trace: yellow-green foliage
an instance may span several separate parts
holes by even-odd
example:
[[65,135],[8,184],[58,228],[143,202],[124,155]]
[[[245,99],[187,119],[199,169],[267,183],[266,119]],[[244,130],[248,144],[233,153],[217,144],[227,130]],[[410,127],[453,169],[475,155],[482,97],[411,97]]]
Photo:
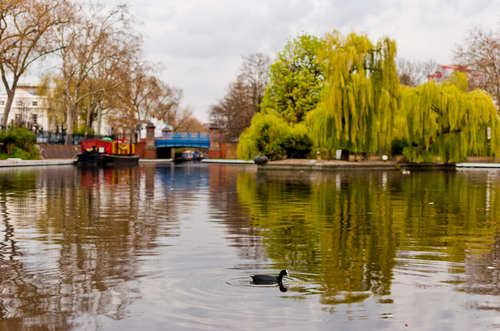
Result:
[[394,118],[398,109],[400,88],[394,60],[396,53],[396,42],[386,37],[382,38],[375,46],[365,34],[357,34],[353,32],[344,37],[337,31],[326,35],[324,46],[320,51],[320,58],[327,61],[326,80],[322,100],[316,109],[308,113],[307,118],[310,134],[316,148],[328,151],[339,149],[348,149],[354,152],[371,152],[377,150],[379,146],[389,146],[394,136]]
[[308,130],[306,124],[303,122],[297,124],[290,127],[289,136],[289,138],[294,140],[297,141],[305,139],[308,135]]
[[[406,137],[407,141],[415,146],[423,146],[441,156],[442,160],[459,161],[465,159],[469,153],[481,153],[493,155],[499,155],[499,146],[500,131],[499,118],[492,97],[486,92],[482,90],[473,90],[467,94],[467,78],[465,74],[458,72],[454,72],[449,81],[439,84],[431,81],[414,88],[404,89],[402,93],[403,97],[403,105],[398,122],[399,128],[398,135]],[[423,159],[416,153],[415,149],[411,147],[406,149],[405,154],[411,161],[419,161]],[[488,128],[490,128],[490,142],[488,146]]]
[[289,135],[290,129],[285,120],[271,112],[267,114],[261,113],[256,114],[252,119],[250,127],[243,132],[240,136],[237,153],[239,159],[250,160],[260,152],[265,152],[266,147],[269,151],[278,147],[279,143],[284,141],[287,136]]
[[283,50],[277,53],[275,61],[271,64],[268,72],[270,81],[266,89],[261,106],[264,112],[275,111],[290,123],[297,123],[305,120],[305,116],[310,110],[314,109],[321,98],[321,93],[324,77],[323,73],[324,69],[323,63],[318,60],[318,50],[322,45],[322,40],[314,36],[306,34],[300,34],[295,38],[288,41]]
[[[322,304],[348,303],[350,299],[342,295],[349,291],[354,292],[370,290],[379,295],[390,293],[398,251],[421,251],[425,248],[435,252],[418,255],[418,260],[446,261],[463,263],[474,258],[471,254],[475,254],[483,260],[496,255],[497,251],[494,244],[500,221],[500,185],[487,185],[487,173],[475,174],[472,182],[466,173],[419,172],[404,180],[395,175],[380,176],[373,174],[351,174],[347,172],[332,174],[328,172],[317,173],[313,176],[297,176],[292,173],[280,172],[261,172],[257,173],[238,173],[237,186],[239,205],[250,215],[251,226],[260,230],[255,232],[261,237],[266,256],[277,269],[286,268],[312,275],[327,290],[321,291]],[[395,186],[402,192],[394,199]],[[436,201],[444,202],[433,204],[429,203]],[[456,271],[450,271],[451,278]],[[448,215],[453,210],[453,218]],[[373,272],[365,272],[374,267]]]

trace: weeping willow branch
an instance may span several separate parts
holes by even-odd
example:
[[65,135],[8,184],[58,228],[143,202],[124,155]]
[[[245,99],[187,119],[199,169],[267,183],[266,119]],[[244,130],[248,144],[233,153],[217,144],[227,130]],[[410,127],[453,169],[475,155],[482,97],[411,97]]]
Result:
[[[429,146],[433,144],[435,140],[431,139],[429,143],[424,143],[417,148],[415,152],[418,156],[429,144]],[[451,131],[449,128],[444,130],[439,134],[437,135],[436,139],[440,136],[451,133],[459,133],[462,131],[460,130]]]
[[337,30],[325,36],[325,44],[319,54],[321,59],[327,65],[325,86],[322,99],[317,108],[307,114],[307,121],[316,150],[322,150],[329,154],[338,149],[347,149],[357,153],[376,152],[380,147],[385,148],[390,145],[395,135],[395,124],[394,120],[400,106],[400,86],[395,65],[396,43],[387,37],[381,38],[375,46],[365,34],[357,34],[353,32],[344,37]]
[[444,160],[460,161],[465,160],[467,155],[474,153],[486,155],[500,155],[500,120],[494,103],[490,94],[478,89],[467,93],[467,76],[459,72],[454,72],[448,81],[438,84],[434,82],[428,82],[413,88],[403,88],[402,97],[403,106],[396,120],[398,124],[397,129],[399,138],[405,138],[410,145],[418,145],[418,149],[408,149],[405,155],[411,162],[421,160],[421,153],[433,146],[432,150]]

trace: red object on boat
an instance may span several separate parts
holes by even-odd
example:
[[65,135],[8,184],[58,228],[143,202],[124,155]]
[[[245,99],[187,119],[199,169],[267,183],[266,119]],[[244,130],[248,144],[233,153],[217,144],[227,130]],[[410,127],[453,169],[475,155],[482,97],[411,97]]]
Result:
[[94,139],[90,140],[86,140],[82,141],[81,145],[81,149],[82,153],[87,150],[88,151],[90,151],[95,147],[97,151],[101,147],[105,149],[105,153],[108,154],[112,154],[112,150],[113,142],[108,141],[99,139]]

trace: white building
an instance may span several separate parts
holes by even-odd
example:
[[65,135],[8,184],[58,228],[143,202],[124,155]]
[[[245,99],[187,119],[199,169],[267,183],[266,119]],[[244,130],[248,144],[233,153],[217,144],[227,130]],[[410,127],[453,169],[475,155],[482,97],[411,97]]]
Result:
[[[49,130],[49,123],[47,109],[44,100],[45,97],[37,94],[38,87],[34,85],[18,85],[15,94],[14,99],[9,114],[8,120],[7,122],[9,126],[12,123],[16,123],[33,129],[37,128],[40,130]],[[5,94],[0,96],[0,123],[3,121],[5,105],[6,105],[8,96]]]

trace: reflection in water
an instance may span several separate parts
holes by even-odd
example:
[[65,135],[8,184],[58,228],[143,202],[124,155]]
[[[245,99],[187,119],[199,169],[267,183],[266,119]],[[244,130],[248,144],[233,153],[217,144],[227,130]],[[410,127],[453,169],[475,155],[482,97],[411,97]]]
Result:
[[[494,240],[499,224],[497,198],[500,187],[492,183],[497,177],[486,179],[487,173],[459,173],[449,172],[415,173],[405,178],[398,172],[361,172],[315,173],[298,176],[296,172],[263,171],[257,174],[243,173],[238,174],[238,195],[240,204],[247,207],[252,217],[252,226],[259,230],[268,257],[275,261],[276,269],[285,268],[316,275],[305,281],[321,285],[320,302],[329,305],[360,302],[374,294],[381,303],[389,299],[395,271],[410,274],[421,274],[435,271],[432,261],[455,262],[445,270],[448,279],[442,281],[457,284],[456,288],[472,291],[471,284],[477,287],[478,283],[498,284],[496,277],[487,277],[484,271],[491,275],[499,274],[486,266],[494,265],[496,271],[500,262],[497,257],[490,262],[485,262],[490,256],[498,257],[498,250]],[[470,265],[478,263],[473,261],[481,261],[482,271]],[[485,293],[491,293],[492,289],[484,286],[479,286]],[[467,285],[460,285],[463,279],[468,279]],[[463,273],[476,275],[464,277]],[[296,298],[309,294],[306,288],[302,296]]]
[[[417,325],[422,329],[483,329],[497,325],[493,322],[500,307],[500,254],[500,175],[491,171],[438,172],[413,172],[405,177],[399,172],[313,172],[257,171],[256,167],[188,164],[107,169],[66,166],[0,170],[0,330],[151,329],[236,329],[278,328],[339,330],[365,328],[398,329],[406,323]],[[250,283],[252,274],[278,274],[282,268],[290,273],[279,286],[257,286]]]
[[[55,167],[40,173],[38,169],[7,172],[0,173],[0,210],[5,228],[5,235],[0,246],[2,269],[0,276],[1,291],[0,302],[0,329],[26,327],[30,325],[49,326],[64,330],[74,326],[66,323],[68,317],[75,314],[106,315],[114,319],[122,319],[128,316],[127,306],[130,302],[141,298],[140,290],[132,280],[139,277],[136,258],[143,252],[153,249],[159,232],[164,236],[177,227],[174,209],[176,205],[173,195],[165,195],[158,199],[155,194],[155,167],[146,168],[92,169],[79,169],[75,167]],[[30,257],[16,258],[25,254]]]

